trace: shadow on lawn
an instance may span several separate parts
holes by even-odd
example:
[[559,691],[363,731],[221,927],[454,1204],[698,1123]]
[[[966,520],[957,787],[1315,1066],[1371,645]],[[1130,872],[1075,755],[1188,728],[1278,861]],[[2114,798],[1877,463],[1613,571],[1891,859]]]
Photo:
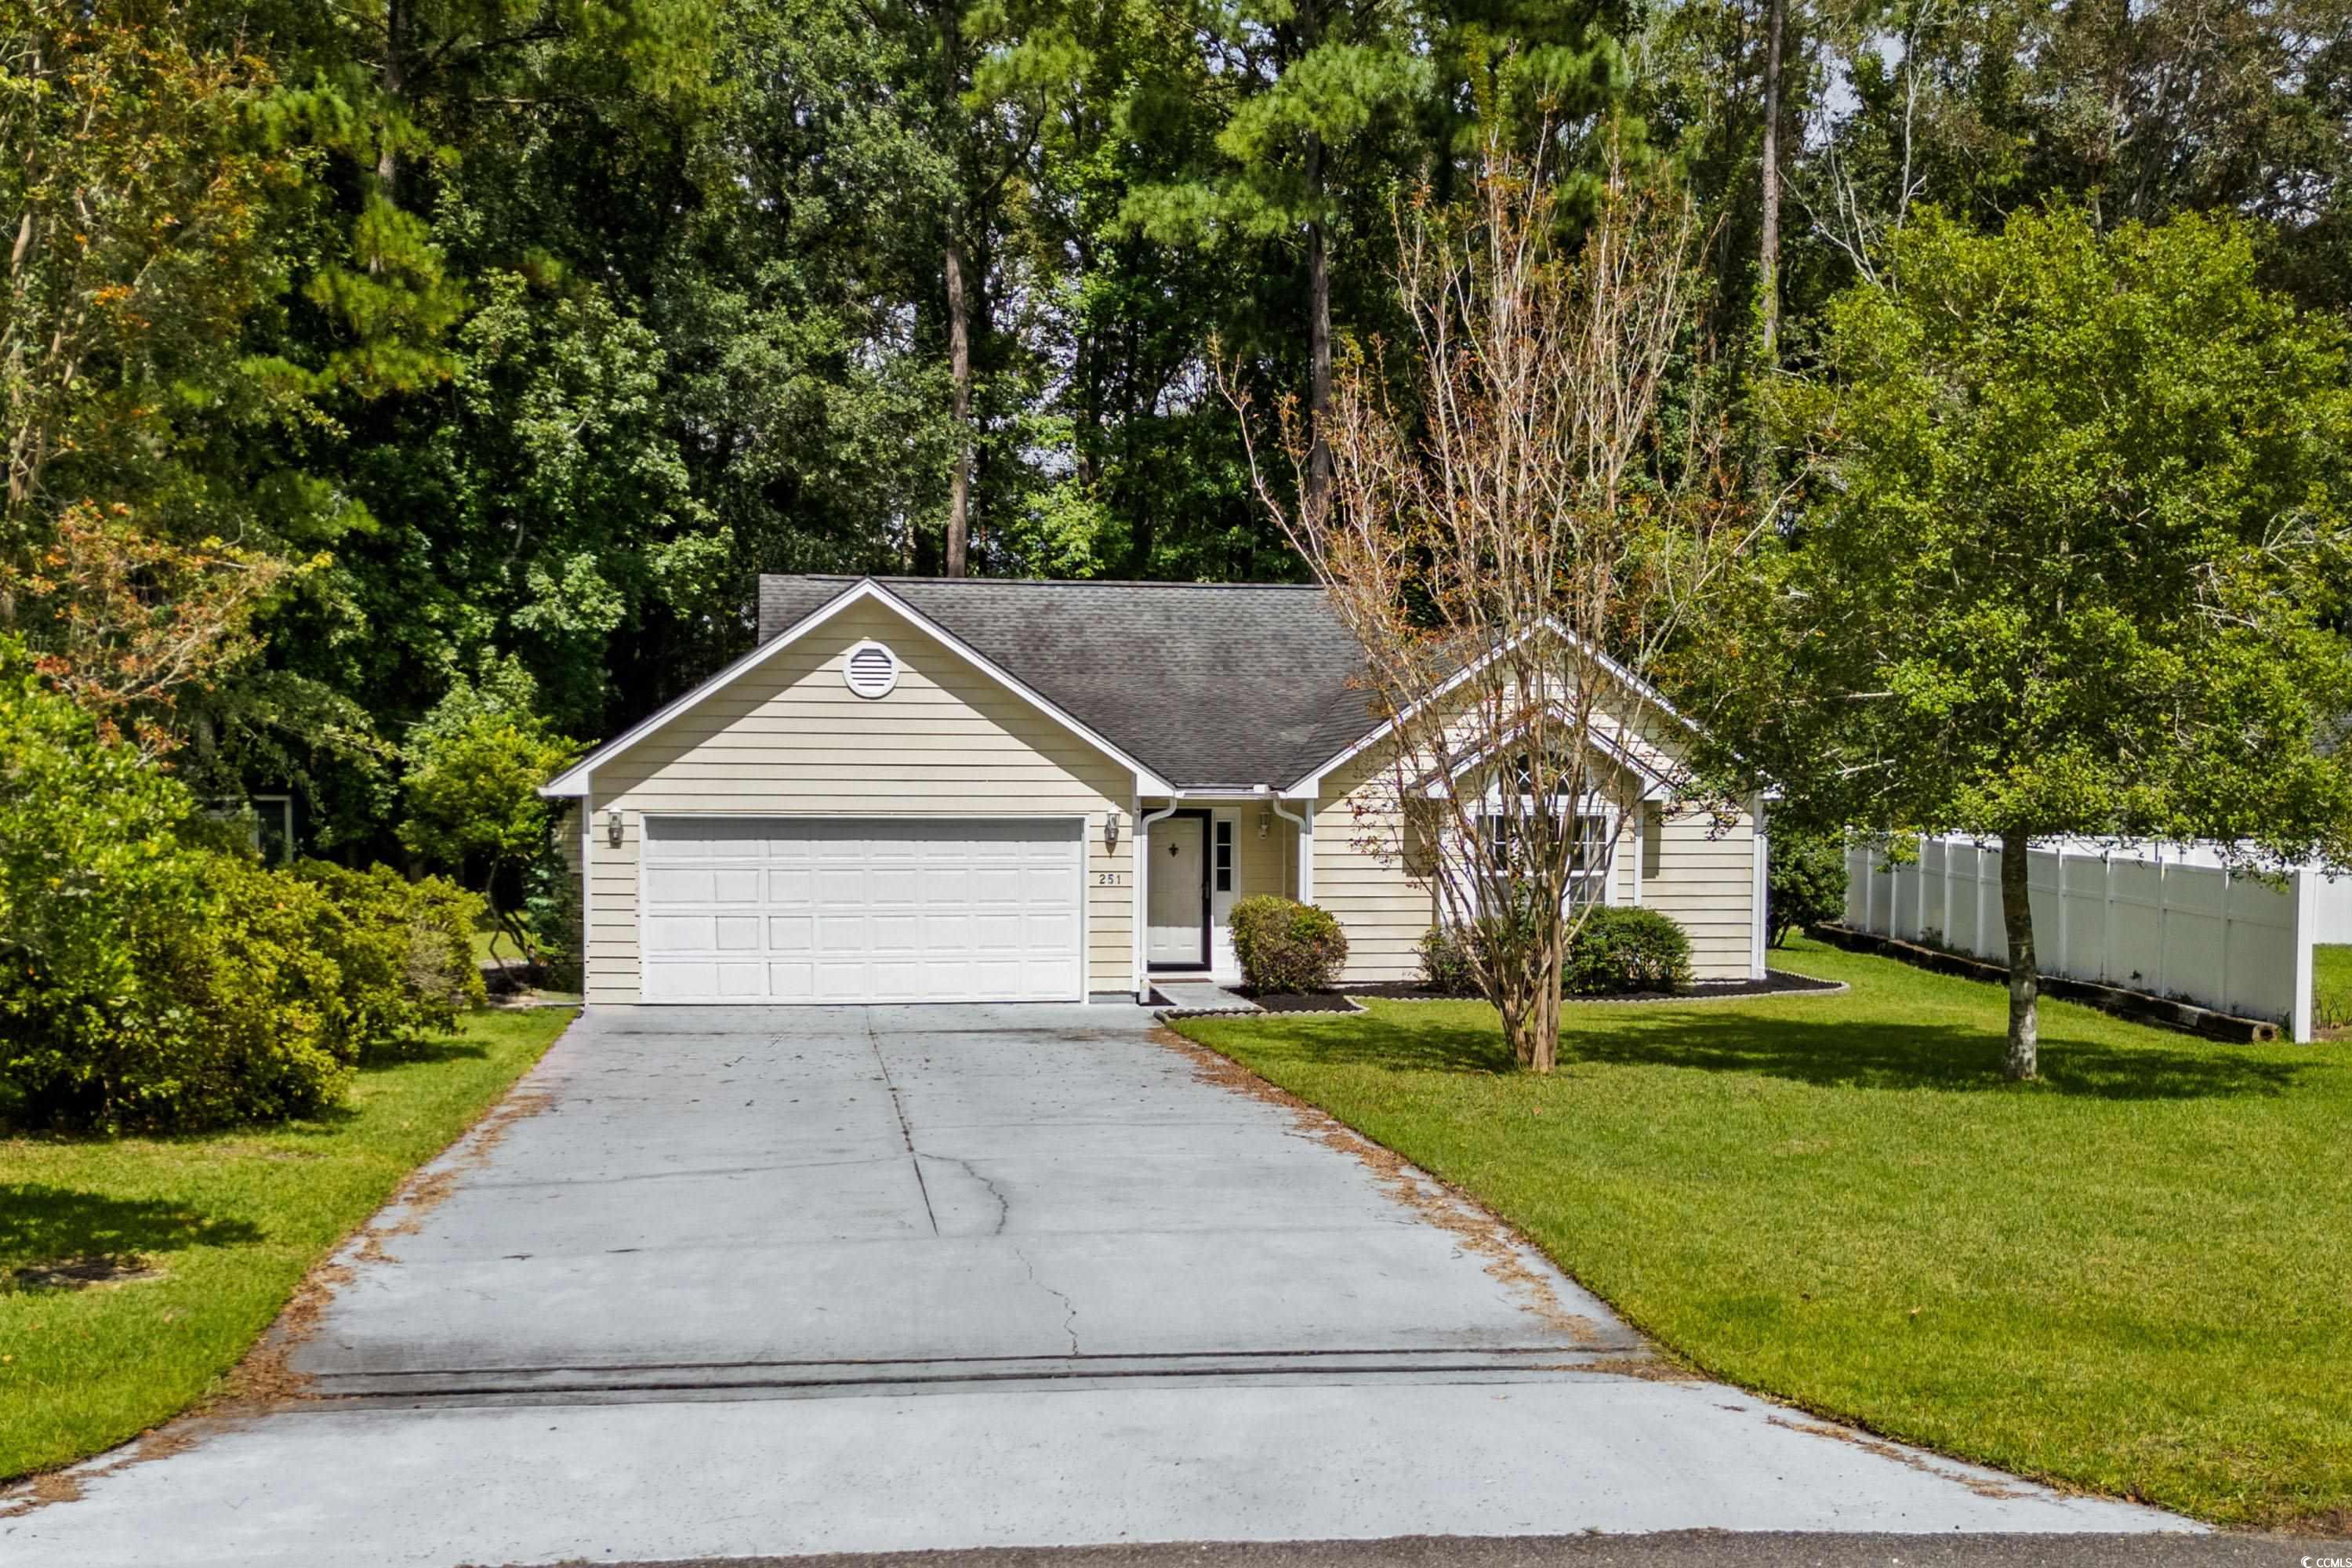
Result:
[[118,1198],[42,1184],[0,1184],[0,1273],[25,1265],[66,1258],[137,1255],[174,1251],[195,1246],[231,1246],[260,1241],[263,1232],[248,1221],[209,1216],[166,1200]]
[[429,1065],[462,1059],[486,1059],[489,1053],[488,1047],[480,1042],[456,1037],[414,1038],[402,1041],[390,1048],[364,1056],[357,1065],[361,1072],[383,1071],[414,1065]]
[[[1945,1025],[1791,1017],[1781,1019],[1673,1014],[1631,1016],[1612,1010],[1606,1019],[1571,1015],[1561,1037],[1561,1061],[1752,1073],[1816,1085],[1897,1089],[1978,1090],[2012,1088],[2001,1073],[2006,1042],[1998,1031]],[[2180,1047],[2118,1047],[2093,1041],[2044,1034],[2040,1091],[2122,1100],[2277,1095],[2292,1088],[2304,1065],[2249,1056],[2242,1047],[2181,1037]],[[1516,1070],[1497,1030],[1475,1025],[1436,1025],[1374,1013],[1302,1037],[1304,1048],[1320,1059],[1409,1070],[1501,1073]]]

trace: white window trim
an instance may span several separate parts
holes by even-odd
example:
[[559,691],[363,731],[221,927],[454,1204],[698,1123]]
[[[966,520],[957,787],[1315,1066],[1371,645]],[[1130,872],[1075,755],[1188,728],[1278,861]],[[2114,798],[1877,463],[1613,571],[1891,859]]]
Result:
[[[1596,794],[1588,794],[1572,813],[1563,811],[1559,814],[1579,822],[1595,818],[1604,824],[1597,841],[1610,847],[1607,863],[1599,873],[1601,879],[1600,899],[1586,901],[1599,907],[1614,907],[1620,903],[1617,866],[1625,816],[1618,804]],[[1484,824],[1506,819],[1499,790],[1489,788],[1476,818],[1481,825],[1481,853],[1487,853]],[[1571,902],[1575,887],[1592,879],[1594,871],[1570,872]],[[1523,819],[1534,814],[1535,801],[1524,794],[1519,798]],[[1639,903],[1638,892],[1633,902]]]

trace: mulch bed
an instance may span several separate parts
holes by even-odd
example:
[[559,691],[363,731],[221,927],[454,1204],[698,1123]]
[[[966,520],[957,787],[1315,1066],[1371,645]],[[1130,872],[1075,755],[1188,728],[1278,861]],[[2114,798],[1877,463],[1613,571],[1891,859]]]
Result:
[[[1827,994],[1847,989],[1843,983],[1825,981],[1792,973],[1769,970],[1762,980],[1698,983],[1678,991],[1626,993],[1592,996],[1575,996],[1566,999],[1572,1004],[1689,1003],[1790,994]],[[1349,986],[1349,994],[1357,997],[1412,1001],[1474,999],[1450,996],[1411,982],[1386,982]]]
[[1363,1011],[1348,994],[1338,992],[1259,994],[1238,986],[1235,993],[1246,997],[1265,1012],[1270,1014],[1315,1013],[1353,1013]]

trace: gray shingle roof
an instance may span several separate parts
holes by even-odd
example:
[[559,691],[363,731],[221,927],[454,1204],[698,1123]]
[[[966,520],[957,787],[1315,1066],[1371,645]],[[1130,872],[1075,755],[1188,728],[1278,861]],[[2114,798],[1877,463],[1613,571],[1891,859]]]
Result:
[[[1318,588],[1261,585],[882,578],[879,584],[1083,723],[1181,788],[1288,784],[1369,732],[1374,722],[1360,677],[1363,655]],[[766,642],[865,579],[833,575],[762,575],[760,591],[760,636]]]

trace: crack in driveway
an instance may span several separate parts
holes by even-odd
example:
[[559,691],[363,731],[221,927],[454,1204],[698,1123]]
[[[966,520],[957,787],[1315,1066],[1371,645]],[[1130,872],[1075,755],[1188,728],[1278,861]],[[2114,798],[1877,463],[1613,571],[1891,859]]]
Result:
[[898,1090],[891,1076],[871,1021],[871,1009],[860,1008],[859,1013],[860,1023],[890,1100],[933,1236],[940,1235],[940,1229],[923,1173],[920,1155],[917,1152]]
[[1038,1274],[1034,1261],[1024,1249],[1016,1246],[1013,1249],[1014,1256],[1021,1261],[1030,1283],[1060,1301],[1065,1309],[1064,1330],[1069,1340],[1069,1353],[1074,1356],[1081,1353],[1076,1325],[1077,1311],[1073,1299],[1066,1292],[1045,1282]]
[[[915,1149],[914,1153],[919,1168],[923,1160],[931,1160],[956,1166],[985,1189],[997,1206],[998,1211],[995,1224],[987,1234],[993,1236],[1003,1235],[1009,1219],[1009,1200],[992,1179],[982,1173],[970,1159],[927,1152]],[[934,1218],[934,1229],[938,1228]]]

